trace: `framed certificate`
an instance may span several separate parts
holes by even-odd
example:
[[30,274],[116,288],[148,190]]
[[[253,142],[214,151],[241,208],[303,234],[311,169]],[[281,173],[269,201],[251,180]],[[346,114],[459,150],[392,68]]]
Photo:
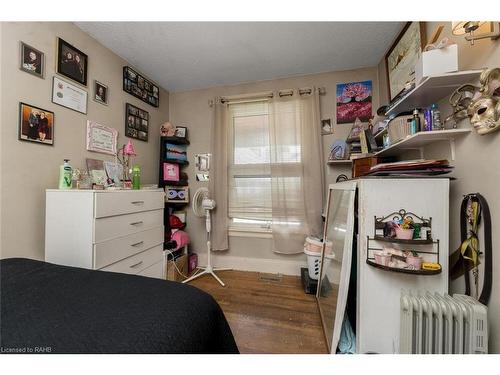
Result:
[[55,76],[54,75],[53,79],[52,102],[54,103],[84,114],[88,113],[87,112],[87,92],[80,88]]
[[117,149],[117,142],[118,132],[116,129],[105,126],[89,120],[87,122],[87,132],[86,147],[88,151],[103,153],[112,155],[116,155]]

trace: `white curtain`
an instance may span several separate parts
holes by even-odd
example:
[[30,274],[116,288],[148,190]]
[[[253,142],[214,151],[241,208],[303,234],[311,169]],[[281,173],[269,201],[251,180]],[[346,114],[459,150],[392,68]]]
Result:
[[228,105],[221,102],[220,98],[216,98],[213,105],[213,123],[211,135],[211,162],[209,178],[209,188],[211,196],[216,202],[216,207],[212,213],[212,225],[211,240],[212,250],[226,250],[229,248],[228,241],[228,178],[227,170],[228,166],[228,133],[229,125]]
[[312,88],[309,93],[301,94],[301,90],[293,90],[292,95],[285,95],[277,92],[270,101],[270,116],[271,174],[272,202],[272,226],[273,248],[276,253],[293,254],[302,252],[305,238],[309,234],[320,235],[322,231],[323,185],[324,181],[322,161],[322,147],[320,127],[319,100],[318,90]]

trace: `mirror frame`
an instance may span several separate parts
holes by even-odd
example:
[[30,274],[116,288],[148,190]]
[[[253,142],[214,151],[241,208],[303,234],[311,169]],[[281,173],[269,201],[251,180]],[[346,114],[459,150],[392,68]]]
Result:
[[[347,229],[344,245],[341,267],[339,289],[337,299],[337,304],[335,314],[335,319],[333,332],[327,332],[325,323],[325,319],[321,309],[320,293],[323,276],[323,270],[326,242],[324,239],[321,251],[321,263],[316,294],[316,300],[328,349],[331,354],[335,354],[340,336],[343,320],[343,316],[346,306],[352,257],[352,250],[354,230],[354,203],[357,185],[357,181],[347,181],[329,185],[328,191],[327,202],[323,232],[323,239],[327,238],[328,227],[329,223],[329,212],[332,201],[332,191],[337,190],[350,191],[349,206],[346,225]],[[330,345],[328,339],[329,335],[332,339]]]

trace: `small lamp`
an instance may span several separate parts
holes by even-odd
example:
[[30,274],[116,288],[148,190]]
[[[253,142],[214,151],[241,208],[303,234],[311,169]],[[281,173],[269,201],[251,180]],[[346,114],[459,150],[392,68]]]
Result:
[[474,45],[474,41],[480,39],[490,38],[493,40],[497,39],[500,35],[500,22],[489,22],[491,26],[491,32],[475,35],[475,31],[483,25],[489,21],[452,21],[452,35],[462,35],[466,34],[465,39],[471,42],[471,45]]

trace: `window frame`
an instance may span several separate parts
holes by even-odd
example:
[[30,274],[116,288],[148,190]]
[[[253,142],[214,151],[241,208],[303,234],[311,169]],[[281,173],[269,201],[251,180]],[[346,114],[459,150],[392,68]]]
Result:
[[[235,168],[234,157],[235,138],[234,119],[233,111],[230,105],[257,102],[264,102],[269,105],[270,100],[267,98],[260,98],[262,99],[248,100],[243,100],[229,103],[228,109],[230,121],[229,120],[228,139],[227,145],[228,149],[227,167],[228,179],[228,185],[230,184],[235,177],[236,173],[246,172],[250,176],[272,177],[270,172],[271,166],[270,162],[263,164],[242,164]],[[234,223],[233,218],[228,214],[228,226],[229,236],[238,237],[248,237],[271,238],[272,234],[272,220],[265,221],[267,224],[254,224]],[[230,198],[228,193],[228,208],[230,207]],[[268,173],[261,174],[263,170]],[[230,191],[230,186],[228,186],[228,192]],[[269,109],[266,114],[269,116]]]

